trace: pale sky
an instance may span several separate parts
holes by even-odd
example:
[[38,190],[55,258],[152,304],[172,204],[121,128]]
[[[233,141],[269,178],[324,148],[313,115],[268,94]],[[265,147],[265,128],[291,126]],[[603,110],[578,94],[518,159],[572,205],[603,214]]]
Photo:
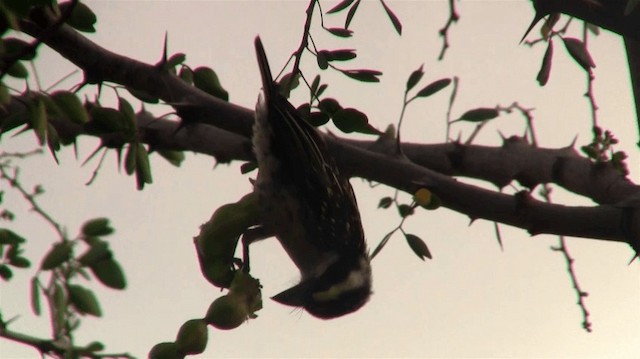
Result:
[[[554,236],[530,237],[525,231],[501,226],[504,251],[499,250],[491,222],[479,220],[470,225],[467,217],[445,209],[420,213],[407,221],[405,229],[425,239],[434,259],[420,262],[401,237],[395,237],[373,262],[374,296],[358,313],[326,322],[267,299],[298,281],[298,272],[275,240],[263,241],[252,248],[252,273],[262,281],[264,305],[257,318],[232,331],[223,332],[210,328],[208,350],[197,358],[247,357],[640,357],[640,287],[638,262],[627,265],[633,254],[628,245],[583,239],[567,239],[581,286],[590,293],[586,301],[594,331],[588,334],[581,328],[582,316],[561,255],[549,249],[558,243]],[[207,156],[189,154],[180,170],[152,155],[153,185],[138,193],[134,179],[116,171],[115,153],[108,156],[95,183],[85,186],[97,163],[79,164],[98,145],[94,138],[83,138],[79,143],[81,161],[76,160],[71,149],[62,150],[58,167],[48,154],[21,162],[23,183],[28,187],[41,183],[47,192],[39,201],[73,236],[86,219],[109,216],[117,232],[108,239],[129,280],[125,292],[106,289],[97,283],[81,283],[95,290],[102,304],[103,318],[85,318],[76,339],[78,345],[101,339],[110,353],[127,351],[143,359],[154,344],[173,340],[182,322],[204,316],[210,302],[221,294],[200,275],[191,238],[219,205],[235,201],[250,190],[249,176],[240,176],[239,163],[218,166]],[[472,108],[518,103],[533,108],[539,145],[554,148],[569,145],[577,135],[578,146],[591,141],[589,111],[585,97],[585,75],[556,40],[552,77],[544,89],[534,80],[545,48],[517,45],[533,14],[529,1],[467,1],[459,4],[460,22],[451,28],[451,46],[444,61],[436,61],[442,43],[437,33],[448,17],[446,1],[387,1],[403,23],[403,36],[397,36],[378,1],[363,1],[351,25],[355,38],[335,40],[323,34],[316,21],[313,37],[322,48],[357,48],[358,57],[351,66],[378,69],[384,73],[381,84],[356,83],[328,70],[321,74],[330,85],[327,94],[368,114],[372,124],[381,130],[398,120],[406,78],[424,62],[423,84],[444,77],[459,76],[461,81],[453,118]],[[274,71],[284,65],[288,56],[299,44],[307,1],[101,1],[85,1],[98,15],[97,33],[88,37],[112,51],[153,64],[160,59],[165,30],[169,35],[169,51],[186,53],[189,66],[210,66],[216,71],[234,103],[253,109],[260,86],[252,39],[261,35]],[[630,178],[638,179],[637,130],[622,42],[618,37],[603,33],[588,44],[597,66],[595,87],[601,125],[614,132],[629,155]],[[35,335],[50,336],[47,315],[37,318],[30,311],[28,283],[41,258],[56,239],[54,232],[3,182],[4,202],[19,218],[8,227],[30,240],[25,249],[35,268],[16,271],[12,281],[0,283],[0,296],[3,319],[19,316],[10,328]],[[403,124],[403,140],[439,144],[444,140],[448,91],[410,105]],[[383,185],[372,189],[360,179],[352,179],[370,248],[400,222],[394,210],[376,210],[379,199],[394,193]],[[499,146],[501,135],[522,135],[523,119],[514,115],[500,117],[485,128],[475,143]],[[44,50],[35,65],[44,88],[74,68],[52,52]],[[0,358],[38,358],[37,351],[0,339]],[[3,136],[2,151],[31,150],[38,145],[30,133],[14,138]],[[558,203],[591,204],[557,190],[553,197]],[[301,67],[310,78],[319,70],[308,54]],[[341,26],[345,14],[324,17],[329,26]],[[455,124],[453,133],[469,136],[472,126]],[[171,111],[168,107],[147,108],[160,115]],[[69,87],[82,79],[77,75],[62,85]],[[338,1],[321,2],[325,12]],[[580,37],[581,29],[576,22],[572,36]],[[113,98],[106,87],[103,104]]]

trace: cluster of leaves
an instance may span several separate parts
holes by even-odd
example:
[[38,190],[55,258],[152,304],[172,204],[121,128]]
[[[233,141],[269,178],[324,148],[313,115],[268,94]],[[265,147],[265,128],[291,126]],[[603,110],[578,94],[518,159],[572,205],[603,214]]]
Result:
[[[40,294],[44,295],[53,302],[54,317],[58,320],[57,327],[62,327],[63,322],[71,320],[70,314],[101,316],[102,314],[98,300],[91,290],[81,285],[70,283],[77,278],[82,277],[86,280],[96,279],[105,286],[114,289],[121,290],[126,287],[126,280],[123,272],[119,264],[115,259],[108,242],[103,238],[113,233],[113,229],[106,218],[95,218],[84,223],[77,238],[71,240],[65,238],[54,244],[43,258],[40,264],[40,272],[32,279],[32,308],[35,314],[40,315]],[[48,286],[44,286],[39,277],[42,273],[50,273],[51,275]],[[75,255],[78,247],[85,247],[83,254]]]
[[25,243],[25,239],[9,229],[4,228],[0,228],[0,278],[7,281],[11,279],[13,275],[13,271],[12,266],[14,269],[23,268],[29,268],[31,265],[30,261],[22,255],[23,251],[21,245]]
[[[361,2],[361,0],[343,0],[328,11],[327,14],[332,14],[341,12],[348,9],[345,21],[344,29],[338,29],[341,30],[345,30],[349,31],[348,29],[356,13]],[[399,19],[387,4],[382,0],[379,1],[397,33],[401,36],[402,30],[402,25]],[[345,37],[351,36],[351,32],[337,31],[334,29],[326,29],[335,35]]]
[[623,151],[616,151],[612,148],[618,143],[618,139],[608,130],[603,131],[600,127],[596,126],[593,129],[593,141],[587,145],[581,147],[581,151],[591,160],[598,164],[610,163],[619,173],[626,176],[629,172],[625,161],[627,157],[626,153]]
[[427,210],[436,210],[440,205],[440,201],[435,194],[426,188],[419,188],[414,195],[411,204],[401,202],[398,198],[399,193],[396,191],[394,197],[384,197],[379,200],[378,208],[386,209],[395,206],[401,219],[400,223],[394,229],[387,233],[373,251],[370,256],[373,258],[385,247],[388,242],[397,231],[401,232],[410,248],[418,258],[422,259],[427,258],[432,259],[432,256],[425,242],[417,235],[405,232],[403,228],[404,223],[407,218],[415,214],[415,208],[421,207]]

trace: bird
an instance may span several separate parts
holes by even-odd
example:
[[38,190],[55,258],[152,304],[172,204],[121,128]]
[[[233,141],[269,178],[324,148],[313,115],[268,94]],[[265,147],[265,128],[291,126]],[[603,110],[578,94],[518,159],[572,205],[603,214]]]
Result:
[[303,118],[293,105],[279,92],[278,85],[273,80],[264,48],[259,36],[255,38],[255,48],[262,81],[262,90],[256,105],[252,142],[258,165],[258,172],[254,184],[254,189],[258,196],[262,225],[267,233],[273,233],[300,272],[301,278],[298,284],[272,297],[275,301],[285,305],[302,308],[315,317],[323,319],[335,318],[357,311],[369,300],[372,292],[372,278],[370,260],[356,198],[348,178],[341,174],[323,136]]

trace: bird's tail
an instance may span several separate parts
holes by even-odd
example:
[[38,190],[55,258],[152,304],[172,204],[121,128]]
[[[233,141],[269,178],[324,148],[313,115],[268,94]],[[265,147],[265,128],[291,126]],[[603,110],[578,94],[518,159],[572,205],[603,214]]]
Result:
[[266,102],[269,103],[270,100],[274,99],[273,94],[274,96],[275,87],[266,55],[263,45],[259,36],[257,36],[254,41],[258,63],[261,75],[263,90]]

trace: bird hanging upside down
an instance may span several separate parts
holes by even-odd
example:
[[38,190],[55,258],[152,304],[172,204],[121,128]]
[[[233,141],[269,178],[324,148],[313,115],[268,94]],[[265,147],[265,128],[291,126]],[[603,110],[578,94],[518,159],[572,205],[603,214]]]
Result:
[[359,212],[354,194],[348,179],[340,174],[323,138],[312,125],[306,122],[292,105],[282,96],[273,80],[261,40],[258,36],[254,41],[262,79],[263,91],[256,106],[256,117],[253,132],[253,145],[259,169],[255,185],[259,200],[263,225],[267,231],[275,235],[301,273],[300,283],[273,297],[279,303],[303,308],[314,316],[325,319],[334,318],[356,311],[366,303],[371,293],[371,266]]

